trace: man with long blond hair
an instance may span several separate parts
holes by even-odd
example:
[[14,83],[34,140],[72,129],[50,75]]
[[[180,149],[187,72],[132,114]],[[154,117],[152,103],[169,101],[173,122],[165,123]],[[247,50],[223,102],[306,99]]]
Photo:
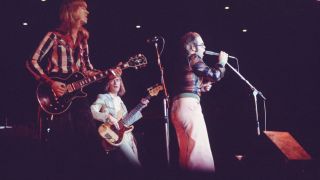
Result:
[[[60,10],[60,17],[61,23],[58,28],[47,33],[39,45],[32,57],[26,64],[27,68],[35,78],[40,82],[50,86],[54,94],[58,97],[63,96],[67,90],[66,84],[50,77],[58,77],[64,79],[68,77],[73,73],[80,72],[85,76],[91,76],[96,74],[100,71],[94,69],[90,61],[88,41],[89,35],[88,31],[83,27],[88,21],[88,16],[87,3],[83,0],[67,0],[62,3]],[[53,179],[76,179],[89,177],[93,177],[95,168],[98,164],[99,159],[98,155],[102,155],[103,151],[90,108],[87,98],[78,98],[73,100],[71,105],[64,113],[53,115],[50,121],[50,131],[48,137],[48,143],[51,160],[50,163],[50,171],[49,176]],[[43,67],[44,63],[48,66]]]

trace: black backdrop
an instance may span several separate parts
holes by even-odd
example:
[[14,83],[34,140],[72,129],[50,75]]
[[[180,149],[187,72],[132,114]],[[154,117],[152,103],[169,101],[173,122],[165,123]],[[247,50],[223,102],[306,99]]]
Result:
[[[106,1],[90,0],[88,4],[90,13],[87,27],[91,34],[89,43],[92,64],[99,69],[105,69],[136,53],[142,53],[147,56],[149,63],[147,67],[138,71],[130,69],[124,72],[124,79],[127,90],[124,100],[129,108],[133,108],[146,93],[146,88],[160,81],[160,75],[156,60],[154,46],[145,42],[147,38],[157,35],[163,36],[167,42],[161,58],[165,71],[165,77],[170,93],[174,85],[170,82],[174,74],[175,60],[178,40],[185,32],[195,31],[201,34],[209,50],[218,51],[223,50],[239,58],[241,74],[267,97],[267,130],[289,131],[315,159],[319,158],[320,147],[318,142],[319,132],[319,78],[318,71],[320,56],[319,50],[320,34],[319,18],[320,2],[299,0],[289,1],[258,1],[246,0],[233,2],[228,0],[180,1]],[[30,58],[41,39],[47,31],[58,25],[58,9],[60,1],[40,2],[42,1],[6,0],[2,2],[1,49],[1,77],[5,77],[1,87],[1,124],[7,119],[10,125],[33,127],[36,120],[37,103],[35,97],[35,89],[37,84],[25,68],[25,61]],[[250,146],[250,141],[256,137],[256,126],[252,93],[246,84],[229,68],[226,77],[213,88],[211,92],[203,95],[202,104],[215,157],[218,162],[246,152]],[[146,162],[154,162],[154,157],[161,163],[165,161],[163,137],[162,96],[160,95],[152,100],[148,108],[144,110],[144,119],[136,124],[136,132]],[[92,101],[101,90],[101,83],[87,88]],[[176,142],[173,129],[171,129],[173,161],[176,162]],[[263,128],[264,120],[262,99],[258,96],[261,128]],[[206,57],[206,61],[210,64],[215,57]],[[30,26],[21,26],[24,21],[28,22]],[[225,5],[232,7],[227,11],[223,9]],[[142,28],[136,29],[135,24],[140,24]],[[243,33],[242,28],[247,28],[249,32]],[[235,60],[229,60],[230,64],[235,65]]]

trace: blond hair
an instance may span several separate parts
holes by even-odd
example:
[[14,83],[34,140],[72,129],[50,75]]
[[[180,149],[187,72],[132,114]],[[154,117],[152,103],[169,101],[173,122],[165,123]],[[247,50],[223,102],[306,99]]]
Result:
[[108,92],[110,91],[110,87],[109,82],[112,80],[116,78],[120,78],[120,87],[119,91],[117,95],[121,97],[122,96],[124,95],[126,91],[123,81],[121,77],[114,77],[112,78],[107,78],[105,90]]
[[[60,31],[66,34],[69,33],[70,33],[71,29],[76,26],[77,19],[75,19],[75,14],[77,11],[79,7],[87,7],[87,4],[85,0],[65,0],[62,4],[60,8],[60,19],[61,23],[58,29]],[[89,33],[84,27],[80,27],[79,32],[80,37],[81,35],[81,39],[87,40],[89,37]]]

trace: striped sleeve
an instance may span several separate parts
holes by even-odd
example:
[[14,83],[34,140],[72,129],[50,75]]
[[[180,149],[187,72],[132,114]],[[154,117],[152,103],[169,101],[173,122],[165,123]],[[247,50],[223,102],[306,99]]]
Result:
[[29,59],[26,63],[27,68],[36,79],[39,80],[44,79],[42,80],[46,81],[50,80],[46,74],[45,74],[43,69],[40,65],[39,63],[41,62],[44,57],[48,52],[53,45],[55,37],[57,36],[54,33],[50,32],[48,32],[40,43],[38,47],[32,57],[30,61]]
[[224,75],[225,69],[224,67],[217,67],[219,66],[213,67],[211,68],[204,63],[202,59],[196,56],[191,56],[190,59],[191,64],[193,72],[198,76],[207,78],[208,79],[213,82],[219,81]]
[[92,70],[94,69],[93,66],[90,61],[89,54],[89,47],[87,43],[86,43],[83,48],[84,48],[83,51],[83,58],[85,66],[85,69],[88,70]]

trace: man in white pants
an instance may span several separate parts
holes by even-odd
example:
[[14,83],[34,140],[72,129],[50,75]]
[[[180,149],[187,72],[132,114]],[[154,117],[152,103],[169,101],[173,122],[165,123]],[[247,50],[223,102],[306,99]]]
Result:
[[175,87],[176,92],[173,101],[171,112],[171,119],[176,131],[179,147],[179,161],[182,168],[189,171],[210,172],[214,172],[215,168],[212,153],[210,146],[207,130],[200,102],[201,93],[209,91],[213,83],[217,82],[223,77],[225,70],[225,65],[228,59],[228,54],[222,51],[220,53],[218,63],[213,67],[208,67],[202,59],[206,48],[200,35],[195,32],[187,32],[181,39],[181,55],[179,68],[176,74],[176,80]]

